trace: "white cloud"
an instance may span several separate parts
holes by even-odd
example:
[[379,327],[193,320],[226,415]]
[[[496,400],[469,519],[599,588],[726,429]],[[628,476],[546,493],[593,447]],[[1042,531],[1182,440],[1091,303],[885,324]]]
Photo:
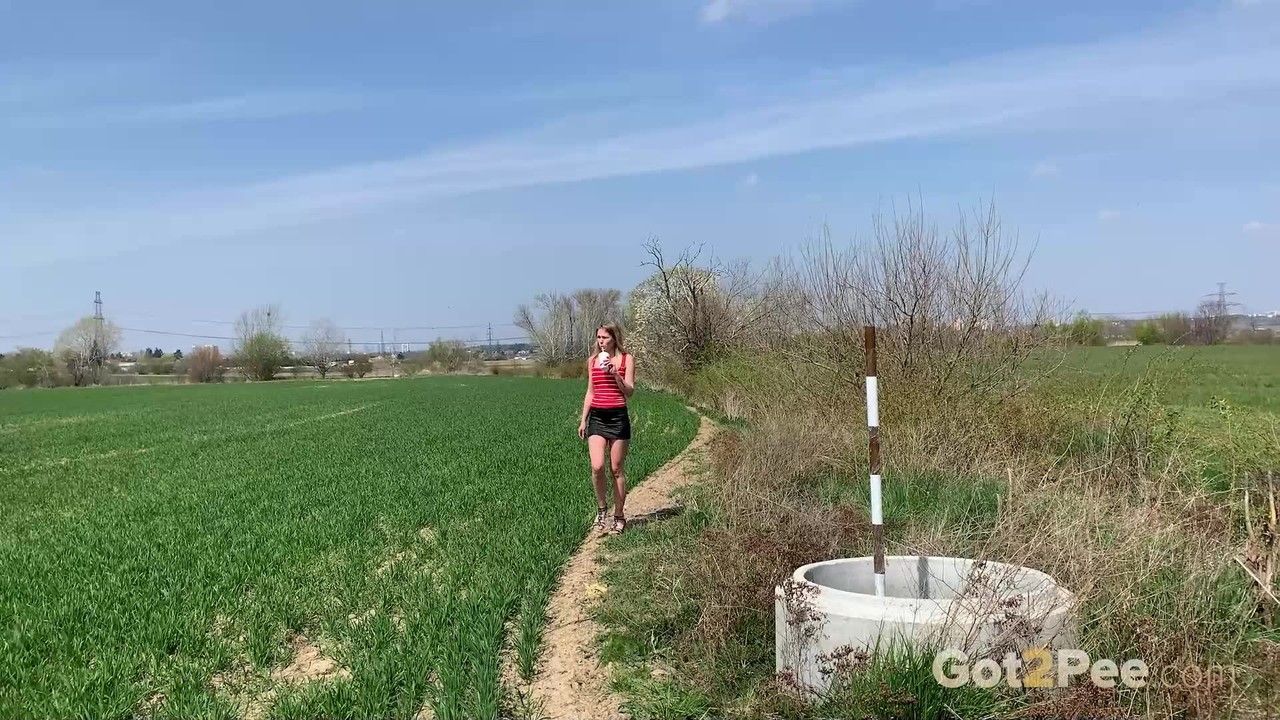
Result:
[[1121,217],[1121,212],[1113,209],[1102,209],[1098,211],[1097,217],[1100,222],[1109,222],[1117,219]]
[[726,20],[731,14],[736,4],[730,0],[711,0],[702,8],[701,15],[703,22],[710,23],[716,23]]
[[1039,162],[1031,169],[1031,177],[1054,177],[1060,174],[1060,169],[1057,164],[1046,160]]
[[[134,203],[54,215],[31,211],[24,222],[16,212],[0,218],[0,237],[23,238],[8,256],[18,263],[45,262],[137,247],[148,237],[159,243],[195,238],[240,235],[276,227],[318,222],[405,203],[483,191],[592,180],[736,164],[772,157],[903,140],[947,138],[1059,128],[1129,131],[1154,113],[1169,114],[1210,103],[1258,115],[1258,99],[1280,90],[1280,48],[1266,23],[1200,20],[1135,38],[995,55],[920,72],[886,75],[862,82],[820,86],[781,82],[776,87],[801,89],[773,94],[768,101],[741,101],[676,122],[620,128],[562,118],[550,125],[398,159],[342,166],[238,187],[146,197]],[[233,104],[146,112],[147,117],[175,118],[246,111]]]
[[763,25],[789,17],[811,13],[821,5],[834,5],[842,0],[708,0],[699,13],[703,23],[714,24],[737,20]]
[[1244,224],[1242,230],[1245,234],[1253,236],[1280,236],[1280,224],[1268,223],[1256,220]]
[[759,182],[759,175],[753,171],[741,179],[740,184],[744,187],[748,188],[755,187]]

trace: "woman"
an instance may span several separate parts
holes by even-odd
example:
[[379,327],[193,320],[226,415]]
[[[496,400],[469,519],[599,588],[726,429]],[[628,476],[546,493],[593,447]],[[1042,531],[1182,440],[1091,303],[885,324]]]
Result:
[[615,508],[611,533],[618,534],[625,530],[626,523],[624,509],[626,494],[624,464],[631,434],[627,400],[634,391],[634,360],[623,348],[621,331],[615,323],[599,326],[596,332],[597,354],[587,361],[589,380],[584,400],[578,435],[588,442],[593,484],[597,500],[596,528],[604,529],[608,512],[604,469],[607,456],[614,481]]

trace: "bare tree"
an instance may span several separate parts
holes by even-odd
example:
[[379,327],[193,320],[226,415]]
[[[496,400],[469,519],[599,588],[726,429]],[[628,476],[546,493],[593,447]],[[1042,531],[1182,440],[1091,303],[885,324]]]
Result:
[[264,333],[278,336],[282,335],[283,327],[283,317],[277,304],[261,306],[242,312],[236,322],[236,339],[239,344],[236,350],[255,336]]
[[77,386],[90,384],[101,381],[103,365],[106,357],[116,350],[119,343],[121,334],[119,328],[109,321],[86,316],[62,332],[55,343],[56,353],[71,374],[73,381]]
[[243,312],[237,320],[234,353],[236,361],[246,376],[258,380],[271,380],[284,364],[288,354],[288,343],[282,333],[283,323],[279,308],[273,305],[267,305]]
[[558,293],[542,294],[535,299],[535,307],[523,304],[517,308],[514,324],[527,332],[544,363],[553,364],[584,358],[591,350],[595,329],[602,324],[619,321],[621,293],[614,289],[582,289],[568,295]]
[[1228,306],[1220,300],[1205,300],[1198,305],[1196,314],[1192,320],[1193,334],[1198,344],[1211,345],[1222,343],[1230,333],[1231,317]]
[[313,322],[304,340],[303,351],[307,363],[316,369],[322,378],[326,377],[329,370],[342,355],[344,339],[340,330],[331,320],[324,319]]
[[534,308],[524,303],[517,307],[513,323],[527,333],[543,362],[550,364],[563,361],[569,357],[572,344],[572,334],[573,310],[571,302],[567,297],[557,293],[537,295]]
[[950,232],[942,235],[915,204],[890,219],[876,217],[872,243],[840,249],[834,246],[828,233],[807,251],[796,278],[802,301],[799,329],[822,339],[821,355],[838,356],[861,345],[861,326],[871,323],[881,328],[882,372],[911,377],[912,383],[940,396],[959,391],[986,390],[1018,378],[1013,371],[1044,338],[1043,329],[1051,314],[1047,297],[1026,297],[1021,286],[1030,255],[1021,253],[1017,237],[1006,233],[991,204],[962,217]]

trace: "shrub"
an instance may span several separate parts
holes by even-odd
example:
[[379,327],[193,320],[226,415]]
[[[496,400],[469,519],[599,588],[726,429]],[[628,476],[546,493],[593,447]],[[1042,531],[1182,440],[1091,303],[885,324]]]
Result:
[[50,387],[69,383],[70,379],[61,371],[53,354],[47,351],[35,348],[20,348],[14,352],[6,354],[0,361],[0,388],[11,387]]
[[366,354],[362,354],[356,356],[350,365],[356,377],[362,378],[373,369],[371,358]]
[[225,369],[219,349],[215,346],[205,346],[197,348],[192,352],[187,361],[187,375],[190,381],[203,383],[212,382],[222,382]]
[[235,360],[247,377],[261,381],[272,380],[284,365],[288,357],[288,345],[282,337],[266,332],[260,332],[249,337],[238,349]]
[[135,368],[135,372],[140,375],[166,375],[175,373],[176,360],[172,356],[168,357],[158,357],[154,355],[144,355],[136,361]]
[[476,354],[462,342],[453,340],[437,340],[429,345],[428,349],[407,364],[411,369],[417,366],[432,372],[452,373],[476,369],[479,364]]
[[1067,341],[1076,344],[1090,346],[1099,346],[1104,344],[1103,327],[1103,320],[1091,318],[1087,313],[1081,311],[1065,328]]
[[1150,345],[1159,344],[1165,342],[1165,338],[1158,324],[1151,321],[1145,321],[1138,324],[1135,328],[1135,339],[1144,345]]
[[726,263],[712,257],[703,258],[701,249],[686,249],[673,259],[668,258],[657,241],[651,239],[645,247],[653,273],[631,291],[628,302],[629,348],[646,362],[649,376],[666,381],[730,352],[762,349],[777,332],[786,298],[783,292],[785,278],[781,274],[754,273],[746,262]]
[[1193,338],[1193,326],[1192,319],[1186,313],[1166,313],[1156,318],[1155,323],[1160,328],[1160,334],[1164,342],[1173,345],[1180,345],[1190,342]]
[[282,336],[282,318],[276,306],[264,306],[243,312],[236,322],[236,344],[234,350],[235,360],[246,377],[262,381],[272,380],[288,360],[289,350],[288,341]]

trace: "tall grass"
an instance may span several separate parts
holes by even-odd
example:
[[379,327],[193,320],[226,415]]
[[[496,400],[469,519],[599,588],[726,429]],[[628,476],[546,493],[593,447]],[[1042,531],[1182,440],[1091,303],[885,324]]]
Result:
[[[882,434],[885,451],[885,514],[890,553],[957,555],[1014,563],[1044,570],[1078,594],[1081,647],[1094,658],[1143,659],[1153,670],[1155,681],[1145,690],[1081,692],[1065,695],[1008,694],[961,717],[1060,712],[1062,703],[1099,716],[1217,716],[1269,707],[1280,681],[1280,627],[1263,590],[1245,574],[1235,558],[1276,546],[1256,528],[1265,514],[1268,470],[1280,469],[1280,424],[1274,414],[1218,404],[1210,415],[1168,399],[1185,397],[1186,369],[1148,356],[1140,372],[1120,363],[1083,380],[1056,365],[1026,369],[1033,380],[1024,391],[994,400],[978,394],[956,394],[943,404],[904,376],[882,378]],[[875,703],[864,672],[834,704],[798,710],[772,687],[772,587],[800,564],[837,556],[868,554],[865,440],[858,401],[830,390],[841,385],[825,368],[780,357],[732,358],[711,365],[686,382],[698,401],[746,419],[746,429],[726,437],[713,451],[713,480],[694,495],[697,522],[681,521],[616,547],[614,580],[634,589],[625,576],[686,593],[677,605],[660,594],[634,619],[606,610],[619,649],[641,633],[654,638],[650,651],[620,654],[633,667],[659,657],[679,668],[663,682],[746,716],[822,716],[833,709],[879,717],[951,717],[950,711],[902,714]],[[1253,493],[1253,540],[1243,521],[1245,489]],[[910,688],[919,709],[937,688]],[[899,668],[883,671],[909,688],[910,671]]]

